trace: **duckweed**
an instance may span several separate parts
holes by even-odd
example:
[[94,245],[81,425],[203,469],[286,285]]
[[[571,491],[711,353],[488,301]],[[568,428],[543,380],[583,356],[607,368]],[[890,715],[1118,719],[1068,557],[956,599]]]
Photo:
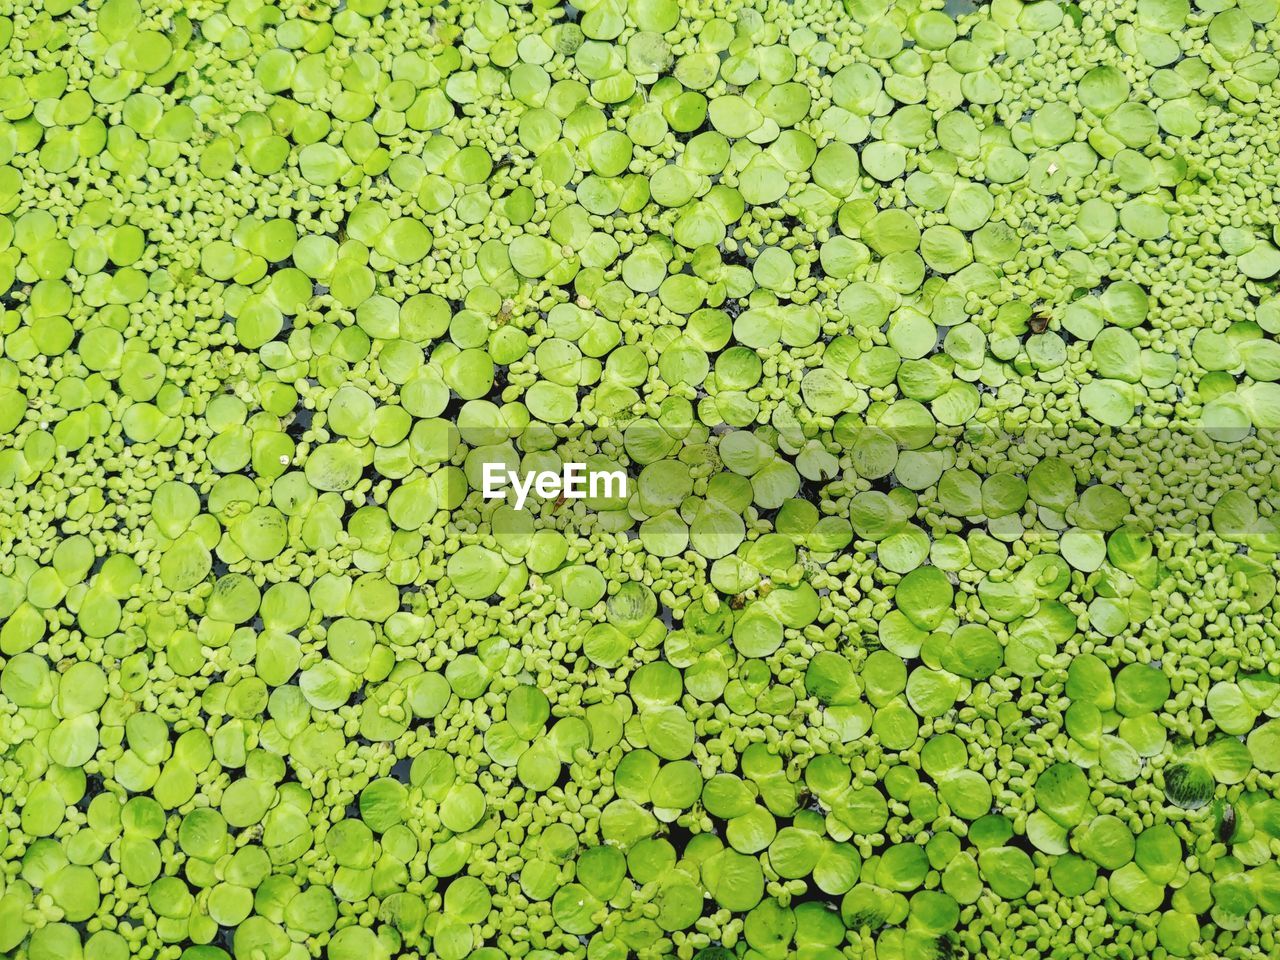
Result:
[[[0,921],[0,953],[24,960],[390,960],[625,960],[1276,957],[1280,903],[1280,473],[1273,453],[1280,424],[1279,7],[1273,0],[994,0],[568,0],[355,0],[310,3],[34,0],[0,5]],[[514,502],[483,496],[484,467],[558,473],[567,463],[627,477],[624,488]]]

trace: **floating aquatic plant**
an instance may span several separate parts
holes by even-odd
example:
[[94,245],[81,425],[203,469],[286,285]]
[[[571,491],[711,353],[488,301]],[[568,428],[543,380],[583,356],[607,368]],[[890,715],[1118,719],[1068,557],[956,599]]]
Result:
[[[1280,351],[1277,0],[950,4],[939,0],[467,0],[313,3],[34,0],[0,7],[0,953],[28,960],[621,959],[1274,957],[1280,900],[1280,566]],[[626,488],[513,501],[483,496],[485,470],[558,473],[569,463],[626,476]]]

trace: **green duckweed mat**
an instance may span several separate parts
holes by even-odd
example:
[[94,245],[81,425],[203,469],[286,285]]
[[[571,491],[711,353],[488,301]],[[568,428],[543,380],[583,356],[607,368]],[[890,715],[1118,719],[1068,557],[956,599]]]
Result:
[[[940,0],[315,0],[5,0],[0,7],[0,950],[16,960],[652,960],[1275,959],[1280,898],[1280,513],[1280,227],[1280,0],[947,4]],[[523,476],[617,478],[582,497],[555,482],[514,497]]]

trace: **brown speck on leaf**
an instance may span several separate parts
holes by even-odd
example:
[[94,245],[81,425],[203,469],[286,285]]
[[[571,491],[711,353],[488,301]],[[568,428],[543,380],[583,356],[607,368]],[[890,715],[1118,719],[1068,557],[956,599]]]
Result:
[[1048,327],[1050,320],[1050,316],[1047,310],[1041,309],[1034,312],[1031,316],[1028,325],[1032,332],[1038,334],[1043,333]]
[[514,301],[509,298],[503,300],[500,310],[496,316],[495,321],[498,326],[503,326],[508,323],[512,315],[514,308]]
[[1236,819],[1234,808],[1231,804],[1227,804],[1222,811],[1222,818],[1218,830],[1218,834],[1219,840],[1223,843],[1228,843],[1235,831]]

